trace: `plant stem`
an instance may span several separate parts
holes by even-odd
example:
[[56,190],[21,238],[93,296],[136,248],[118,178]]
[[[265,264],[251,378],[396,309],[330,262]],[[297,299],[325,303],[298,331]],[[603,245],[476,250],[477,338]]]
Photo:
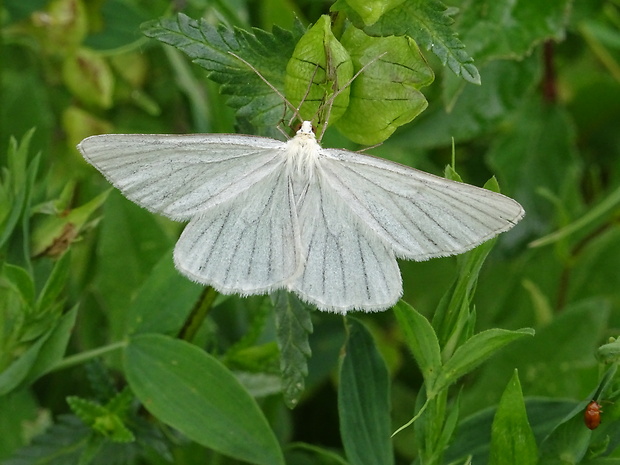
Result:
[[124,347],[127,345],[127,341],[120,341],[99,348],[83,352],[64,358],[53,367],[51,371],[53,372],[72,367],[83,363],[87,361]]

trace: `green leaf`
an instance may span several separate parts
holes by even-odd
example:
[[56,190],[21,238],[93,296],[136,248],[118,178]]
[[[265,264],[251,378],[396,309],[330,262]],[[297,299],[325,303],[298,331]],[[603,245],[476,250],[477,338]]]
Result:
[[401,300],[392,308],[397,319],[400,329],[403,333],[406,344],[411,351],[415,359],[427,385],[432,385],[441,367],[441,357],[439,343],[436,335],[429,321],[406,302]]
[[0,179],[0,248],[7,242],[24,210],[32,185],[33,177],[32,172],[36,173],[38,166],[38,157],[28,166],[30,142],[34,133],[33,128],[24,135],[19,143],[11,137],[7,153],[7,170],[2,173]]
[[580,463],[585,456],[593,432],[585,426],[583,413],[590,400],[585,400],[576,406],[553,430],[544,440],[540,446],[540,459],[539,463],[552,464],[550,465],[569,463]]
[[198,22],[180,13],[176,18],[156,20],[143,25],[144,34],[176,48],[187,54],[194,62],[208,71],[207,76],[221,85],[221,93],[229,97],[227,103],[237,110],[237,116],[249,119],[254,126],[275,126],[280,122],[285,112],[284,102],[257,74],[244,63],[227,52],[233,52],[248,62],[275,88],[283,93],[286,68],[295,46],[304,31],[298,23],[293,31],[287,31],[274,25],[273,33],[253,28],[252,33],[239,29],[230,29],[221,25],[215,28],[204,19]]
[[356,12],[365,25],[373,25],[384,13],[401,4],[405,0],[346,0],[347,5]]
[[515,370],[514,374],[507,386],[502,396],[493,422],[489,465],[536,465],[538,461],[538,450],[534,436],[528,420],[517,371]]
[[462,376],[470,372],[502,348],[508,344],[527,335],[533,336],[535,330],[528,328],[512,331],[494,328],[477,334],[469,339],[455,351],[452,357],[446,361],[438,375],[436,384],[429,389],[429,397],[445,388],[449,386]]
[[348,462],[335,452],[309,444],[303,443],[291,443],[287,449],[285,456],[287,464],[305,464],[309,465],[313,464],[328,465],[348,465]]
[[182,327],[188,315],[196,304],[203,290],[203,286],[195,283],[180,274],[174,266],[172,255],[172,249],[168,253],[164,254],[158,264],[154,267],[146,280],[141,286],[135,298],[129,308],[127,318],[127,334],[152,333],[159,333],[171,335],[176,335]]
[[463,41],[467,46],[470,53],[480,62],[497,59],[507,59],[520,60],[531,53],[533,48],[544,41],[552,39],[559,42],[564,39],[566,26],[570,17],[571,0],[560,0],[544,2],[529,0],[468,0],[462,8],[462,14],[459,19],[458,29]]
[[371,145],[383,142],[400,126],[410,122],[427,107],[428,103],[419,89],[432,83],[435,75],[422,56],[416,43],[408,37],[370,37],[357,28],[349,26],[340,40],[350,55],[356,72],[369,64],[351,85],[350,101],[345,113],[335,124],[348,138],[360,144]]
[[[579,187],[580,171],[576,137],[572,115],[560,106],[544,104],[538,96],[533,96],[523,101],[522,106],[514,116],[509,129],[496,137],[487,155],[490,165],[501,181],[503,188],[509,192],[514,192],[527,213],[527,220],[518,230],[520,235],[534,237],[540,236],[554,226],[553,219],[557,213],[570,216],[582,213],[582,191]],[[569,210],[557,212],[557,205],[541,198],[540,189],[544,189],[547,197],[555,197],[562,200],[560,204]]]
[[281,290],[273,294],[278,346],[280,350],[280,369],[282,376],[282,392],[286,405],[290,408],[294,408],[298,403],[305,386],[305,379],[308,374],[308,366],[307,361],[311,354],[311,350],[308,339],[313,330],[311,314],[307,306],[292,293]]
[[432,323],[445,356],[449,356],[453,351],[465,337],[464,331],[471,321],[471,303],[481,269],[488,255],[496,243],[496,239],[493,239],[458,257],[457,261],[459,266],[458,273],[451,286],[442,297],[433,317]]
[[284,464],[281,450],[274,434],[256,403],[227,369],[213,357],[191,344],[159,335],[139,335],[131,339],[125,351],[124,364],[126,375],[131,388],[144,405],[154,416],[177,429],[196,442],[226,455],[260,465]]
[[100,55],[86,48],[79,48],[73,53],[67,56],[64,61],[62,70],[63,78],[66,86],[77,99],[87,106],[95,106],[100,108],[107,109],[112,106],[115,80],[114,76],[106,60]]
[[104,215],[101,225],[97,247],[98,261],[96,280],[99,301],[107,315],[111,327],[109,336],[111,340],[121,340],[126,334],[126,321],[133,296],[150,275],[155,265],[160,261],[162,256],[169,252],[173,244],[172,238],[162,228],[162,221],[150,212],[125,199],[116,191],[112,191],[104,207]]
[[62,256],[55,264],[46,282],[37,299],[36,308],[37,306],[37,312],[41,312],[41,313],[49,311],[56,302],[61,293],[67,284],[71,267],[71,256],[67,253]]
[[75,325],[78,311],[78,305],[77,305],[55,322],[49,336],[45,337],[36,359],[29,371],[28,375],[22,382],[23,386],[30,384],[54,368],[55,366],[64,356]]
[[394,460],[390,435],[390,414],[389,377],[385,363],[376,348],[371,335],[361,322],[354,319],[348,319],[349,335],[340,369],[340,384],[338,392],[338,403],[341,435],[348,461],[351,465],[372,464],[390,465]]
[[[350,87],[343,87],[348,84],[353,75],[353,64],[347,51],[336,38],[331,30],[331,21],[329,16],[323,15],[304,35],[296,45],[293,54],[286,67],[285,94],[292,105],[297,108],[302,104],[299,111],[302,119],[315,122],[321,127],[328,122],[333,125],[345,111],[349,102]],[[317,134],[321,133],[321,128],[317,128]]]
[[447,65],[450,70],[467,81],[476,84],[481,82],[479,73],[471,57],[465,50],[464,44],[460,41],[452,27],[454,21],[449,15],[454,11],[436,0],[406,0],[401,4],[385,13],[378,21],[371,26],[363,28],[365,33],[375,36],[406,35],[412,38],[420,45],[433,52],[439,59],[443,65]]

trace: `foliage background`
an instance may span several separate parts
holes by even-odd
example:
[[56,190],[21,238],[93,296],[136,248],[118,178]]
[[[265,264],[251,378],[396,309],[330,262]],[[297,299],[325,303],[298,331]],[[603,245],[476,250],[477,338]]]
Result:
[[[517,368],[530,420],[539,441],[571,410],[603,392],[606,400],[614,400],[615,379],[603,377],[604,367],[595,356],[598,347],[619,332],[620,244],[619,211],[620,143],[620,4],[616,1],[451,1],[449,5],[461,8],[454,25],[480,72],[482,85],[475,86],[455,76],[430,52],[423,50],[437,78],[424,92],[430,107],[413,122],[401,128],[373,154],[438,174],[451,159],[451,137],[455,138],[457,169],[465,181],[481,186],[494,173],[503,191],[521,202],[528,214],[518,227],[501,237],[481,271],[474,300],[476,329],[534,327],[537,336],[513,343],[459,382],[459,416],[472,422],[458,429],[444,463],[482,448],[486,457],[492,411]],[[42,313],[26,315],[32,335],[9,347],[17,319],[9,310],[7,268],[3,273],[3,369],[29,347],[46,326],[69,314],[75,319],[67,354],[88,354],[101,349],[105,368],[77,363],[27,383],[0,398],[0,459],[6,459],[51,425],[77,430],[80,422],[69,414],[68,396],[96,399],[93,379],[109,370],[109,393],[125,385],[119,352],[113,351],[132,329],[150,322],[134,321],[135,299],[156,295],[142,307],[152,308],[154,326],[167,317],[166,304],[190,307],[202,291],[175,276],[168,256],[181,227],[140,209],[114,191],[107,193],[108,183],[82,160],[74,146],[84,137],[102,132],[151,133],[248,132],[248,124],[236,121],[217,85],[179,52],[142,36],[139,24],[165,16],[173,7],[192,17],[241,27],[292,28],[295,16],[308,25],[329,9],[331,3],[277,0],[221,2],[191,1],[173,5],[163,1],[113,0],[92,2],[30,0],[3,4],[0,146],[2,167],[10,165],[10,137],[20,140],[33,128],[27,160],[40,153],[38,174],[29,194],[32,207],[24,215],[21,232],[3,250],[3,262],[26,267],[34,281],[33,295],[40,296],[54,266],[58,267],[63,289],[49,298],[56,303]],[[272,312],[263,308],[261,298],[220,298],[193,341],[216,356],[232,371],[264,374],[259,403],[281,443],[300,441],[336,451],[343,447],[339,427],[336,377],[339,353],[347,334],[341,317],[314,312],[305,391],[299,406],[290,412],[273,389],[278,363]],[[412,417],[422,378],[391,310],[380,314],[360,315],[389,369],[393,430]],[[401,262],[406,300],[429,319],[458,272],[455,257],[421,263]],[[206,453],[197,443],[176,437],[172,441],[159,431],[117,463],[165,463],[165,457],[174,457],[174,463],[204,463]],[[590,436],[596,451],[620,458],[615,448],[620,408],[611,403],[604,408],[603,425]],[[88,204],[74,224],[70,254],[59,268],[49,250],[65,229],[66,214]],[[394,438],[396,463],[410,463],[419,453],[412,427]],[[323,146],[359,148],[333,130],[324,138]],[[533,241],[569,225],[572,229],[543,246],[531,247]],[[120,426],[106,429],[120,435],[115,445],[127,440]],[[122,398],[110,409],[126,412]],[[149,425],[129,424],[133,434]],[[6,463],[36,463],[22,457]],[[51,453],[40,444],[34,455]],[[6,216],[12,203],[4,194]],[[23,257],[28,248],[36,258]],[[80,412],[77,400],[70,406]]]

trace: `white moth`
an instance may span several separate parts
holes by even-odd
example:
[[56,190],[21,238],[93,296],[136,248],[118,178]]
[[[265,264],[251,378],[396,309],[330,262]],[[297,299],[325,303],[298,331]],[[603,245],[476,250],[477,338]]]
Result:
[[322,148],[317,141],[310,122],[305,121],[295,137],[286,142],[256,136],[223,134],[187,135],[105,135],[89,137],[77,146],[84,157],[130,200],[145,208],[178,221],[189,221],[175,247],[174,259],[177,269],[193,281],[210,285],[223,294],[255,295],[285,288],[321,310],[344,313],[350,310],[379,311],[393,306],[402,295],[402,283],[396,257],[418,261],[465,252],[513,227],[525,215],[521,205],[506,196],[466,184],[448,180],[382,159],[345,150]]

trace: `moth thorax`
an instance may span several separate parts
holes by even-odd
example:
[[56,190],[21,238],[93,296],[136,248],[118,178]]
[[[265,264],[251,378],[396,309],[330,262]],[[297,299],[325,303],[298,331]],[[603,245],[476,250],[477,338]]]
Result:
[[299,134],[287,143],[287,158],[289,168],[292,174],[306,180],[312,179],[316,166],[319,155],[320,147],[315,138],[314,134],[309,134],[297,133]]

